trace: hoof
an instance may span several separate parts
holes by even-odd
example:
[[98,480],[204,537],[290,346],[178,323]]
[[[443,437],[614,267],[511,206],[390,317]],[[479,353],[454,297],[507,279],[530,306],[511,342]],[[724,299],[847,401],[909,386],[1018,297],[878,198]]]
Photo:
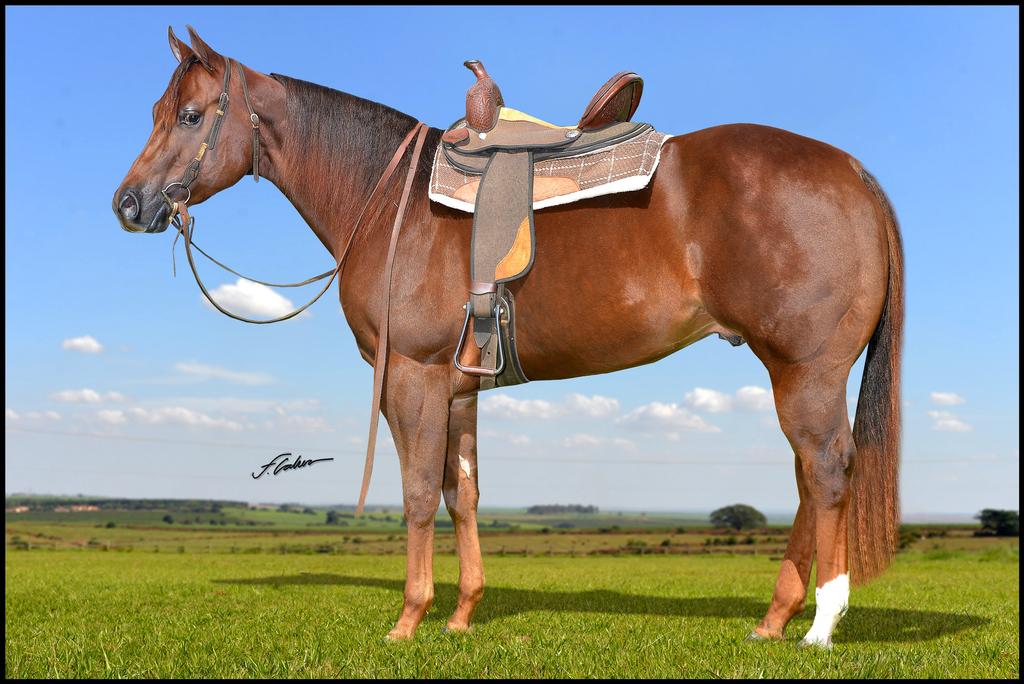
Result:
[[396,628],[390,631],[384,638],[384,640],[389,642],[411,640],[413,636],[413,634]]
[[767,634],[763,634],[754,629],[744,640],[749,642],[772,641],[782,641],[784,637],[782,634],[775,634],[771,633]]
[[818,649],[827,651],[832,649],[832,644],[831,640],[825,641],[811,640],[803,639],[796,645],[800,649]]
[[467,633],[471,631],[470,625],[460,625],[449,623],[442,629],[442,633],[457,633],[455,634]]

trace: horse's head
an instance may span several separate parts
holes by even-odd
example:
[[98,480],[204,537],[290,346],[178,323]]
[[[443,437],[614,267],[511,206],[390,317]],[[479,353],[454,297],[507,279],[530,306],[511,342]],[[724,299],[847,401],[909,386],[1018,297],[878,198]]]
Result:
[[[187,45],[168,30],[171,51],[179,63],[165,92],[153,106],[153,129],[145,146],[129,170],[113,198],[113,209],[124,229],[131,232],[160,232],[166,229],[170,218],[171,207],[168,201],[184,201],[195,204],[232,185],[251,171],[253,159],[253,123],[242,95],[241,66],[211,49],[192,28],[188,27],[192,45]],[[193,178],[185,178],[186,170],[199,169],[198,157],[201,161],[201,174]],[[231,92],[226,103],[221,103],[221,95],[226,85]],[[235,78],[230,78],[233,64],[238,73]],[[220,130],[210,136],[219,119]],[[233,101],[234,106],[224,106]]]

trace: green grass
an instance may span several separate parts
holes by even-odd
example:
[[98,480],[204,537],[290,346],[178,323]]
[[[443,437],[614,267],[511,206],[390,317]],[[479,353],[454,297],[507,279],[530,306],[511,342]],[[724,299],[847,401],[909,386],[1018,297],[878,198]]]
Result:
[[435,558],[437,593],[434,606],[412,643],[390,643],[383,640],[400,609],[405,564],[402,555],[326,555],[118,552],[59,550],[7,551],[5,573],[6,677],[467,677],[1019,677],[1019,551],[1006,544],[975,552],[925,548],[901,555],[888,573],[870,586],[854,589],[851,609],[837,630],[832,652],[796,649],[796,641],[809,627],[813,606],[793,623],[784,643],[750,643],[742,640],[765,611],[779,564],[763,556],[692,555],[688,556],[484,557],[488,586],[471,634],[457,635],[441,631],[456,601],[457,559],[449,554]]

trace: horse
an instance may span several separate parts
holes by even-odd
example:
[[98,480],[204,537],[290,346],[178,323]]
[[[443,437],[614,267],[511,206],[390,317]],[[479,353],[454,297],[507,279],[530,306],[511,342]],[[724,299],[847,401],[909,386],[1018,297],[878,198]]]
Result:
[[[747,638],[782,641],[788,621],[804,609],[814,557],[817,561],[815,619],[800,644],[830,648],[833,629],[847,609],[851,582],[864,583],[884,573],[896,552],[899,520],[900,374],[904,312],[904,264],[899,226],[891,203],[877,181],[853,156],[827,144],[773,127],[731,123],[673,137],[664,144],[660,166],[647,188],[536,211],[536,260],[528,276],[508,286],[518,304],[518,349],[522,368],[531,380],[553,380],[615,371],[653,362],[712,334],[746,344],[768,370],[780,426],[793,449],[799,504],[769,607]],[[339,261],[339,301],[364,361],[386,355],[380,409],[391,429],[400,462],[407,535],[407,572],[402,610],[388,638],[411,639],[434,599],[432,568],[434,520],[442,496],[454,524],[460,569],[457,605],[445,628],[465,632],[485,590],[478,530],[477,396],[480,380],[452,367],[469,277],[471,217],[428,200],[429,164],[442,132],[388,106],[290,77],[256,72],[213,50],[190,26],[191,46],[167,32],[177,67],[153,110],[153,132],[113,197],[113,208],[123,229],[134,232],[163,232],[175,211],[170,191],[211,125],[216,143],[187,193],[196,206],[250,174],[270,181],[287,197],[327,250]],[[853,428],[848,415],[846,388],[851,367],[867,348]],[[406,185],[386,181],[381,173],[389,160],[408,164]],[[387,227],[401,190],[401,239],[390,241]],[[416,152],[406,154],[412,130],[421,128]],[[221,89],[245,105],[225,109]],[[379,190],[381,200],[368,210],[360,201]],[[228,84],[233,63],[242,77]],[[378,344],[389,320],[390,341]]]

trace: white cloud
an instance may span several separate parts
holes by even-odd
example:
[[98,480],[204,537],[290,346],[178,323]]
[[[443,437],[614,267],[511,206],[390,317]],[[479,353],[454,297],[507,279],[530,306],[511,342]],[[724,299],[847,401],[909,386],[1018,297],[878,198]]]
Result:
[[547,419],[553,418],[560,414],[559,410],[553,403],[543,400],[519,400],[504,394],[498,394],[484,398],[480,405],[480,412],[497,415],[509,418],[524,418]]
[[60,420],[61,415],[53,411],[47,411],[43,412],[39,411],[30,411],[24,414],[24,417],[29,419],[36,420],[46,419],[49,420]]
[[[566,396],[560,403],[536,399],[517,399],[505,394],[497,394],[484,397],[480,403],[480,412],[507,418],[547,420],[559,417],[578,417],[612,419],[617,423],[644,430],[655,430],[663,434],[668,430],[719,432],[719,428],[705,422],[703,418],[676,404],[666,404],[655,402],[636,408],[624,416],[621,412],[620,402],[616,399],[599,395],[588,396],[575,393]],[[570,447],[603,444],[615,444],[621,447],[634,447],[632,442],[622,439],[616,444],[615,440],[595,436],[584,433],[578,433],[561,441],[563,446]],[[694,393],[687,394],[694,402],[706,407],[720,407],[732,401],[728,396],[714,391],[697,388]],[[759,399],[744,397],[748,405],[753,405]],[[729,402],[722,401],[724,396]]]
[[774,407],[774,402],[771,390],[756,386],[745,386],[736,391],[736,402],[742,408],[753,411],[771,411]]
[[62,343],[62,348],[66,350],[76,351],[84,353],[97,354],[103,351],[104,347],[94,338],[88,335],[79,337],[65,339]]
[[578,393],[574,393],[567,396],[564,403],[568,411],[581,413],[593,417],[606,417],[618,414],[620,408],[619,401],[616,399],[598,395],[586,396]]
[[528,435],[519,433],[508,433],[482,428],[478,430],[478,437],[497,440],[502,442],[506,442],[515,446],[527,446],[531,444],[532,440]]
[[118,392],[109,392],[102,394],[94,390],[86,388],[75,390],[62,390],[51,395],[51,398],[57,401],[73,403],[98,403],[104,401],[122,401],[125,399],[124,395]]
[[528,418],[545,420],[561,416],[579,416],[595,418],[606,418],[619,414],[620,406],[618,399],[596,395],[588,396],[574,393],[567,396],[560,402],[532,399],[521,400],[502,394],[487,396],[480,402],[480,410],[484,413],[511,418]]
[[279,424],[279,427],[304,432],[334,432],[333,428],[329,425],[323,417],[315,416],[304,416],[293,415],[285,417]]
[[209,380],[213,379],[246,385],[259,385],[271,383],[274,379],[267,373],[234,371],[217,366],[190,361],[186,362],[180,362],[175,365],[176,370],[201,380]]
[[217,428],[238,431],[242,429],[241,423],[221,418],[214,418],[202,413],[178,406],[179,407],[164,407],[152,409],[145,409],[137,407],[128,409],[127,414],[136,419],[151,424],[160,424],[165,423],[212,428]]
[[667,430],[671,432],[677,430],[704,432],[721,432],[718,427],[708,424],[698,415],[691,413],[685,408],[674,403],[668,404],[657,402],[652,402],[634,409],[619,421],[628,426],[644,430]]
[[126,422],[126,418],[124,412],[120,410],[101,410],[96,413],[98,419],[109,424],[121,424]]
[[940,392],[936,391],[930,393],[931,401],[935,404],[945,406],[949,406],[958,405],[966,403],[965,399],[957,394],[952,392]]
[[972,431],[973,427],[957,418],[952,412],[946,411],[937,411],[933,410],[926,413],[933,419],[932,429],[937,431],[964,432]]
[[732,399],[729,395],[710,389],[698,387],[685,395],[684,400],[687,405],[695,409],[708,411],[714,413],[724,412],[732,410]]
[[90,389],[84,388],[79,390],[62,390],[51,395],[52,399],[63,402],[86,403],[97,403],[101,401],[101,397],[99,393]]
[[710,413],[723,413],[738,409],[753,411],[771,411],[774,406],[772,394],[768,389],[756,386],[743,386],[733,396],[716,390],[698,387],[687,393],[684,397],[684,403],[692,409],[706,411]]
[[57,421],[61,419],[61,415],[53,410],[43,411],[31,411],[21,414],[9,408],[5,408],[5,419],[12,421],[20,421],[25,419],[34,420],[40,420],[44,419],[48,420]]
[[[210,293],[211,297],[221,306],[230,311],[246,316],[269,318],[281,316],[289,313],[297,307],[288,299],[266,286],[239,278],[234,285],[225,284],[213,289]],[[308,315],[308,311],[299,315],[300,317]],[[211,305],[203,299],[204,303],[212,309]]]
[[561,445],[568,448],[581,447],[586,447],[597,446],[604,443],[605,439],[588,434],[582,433],[578,433],[570,437],[564,438]]

